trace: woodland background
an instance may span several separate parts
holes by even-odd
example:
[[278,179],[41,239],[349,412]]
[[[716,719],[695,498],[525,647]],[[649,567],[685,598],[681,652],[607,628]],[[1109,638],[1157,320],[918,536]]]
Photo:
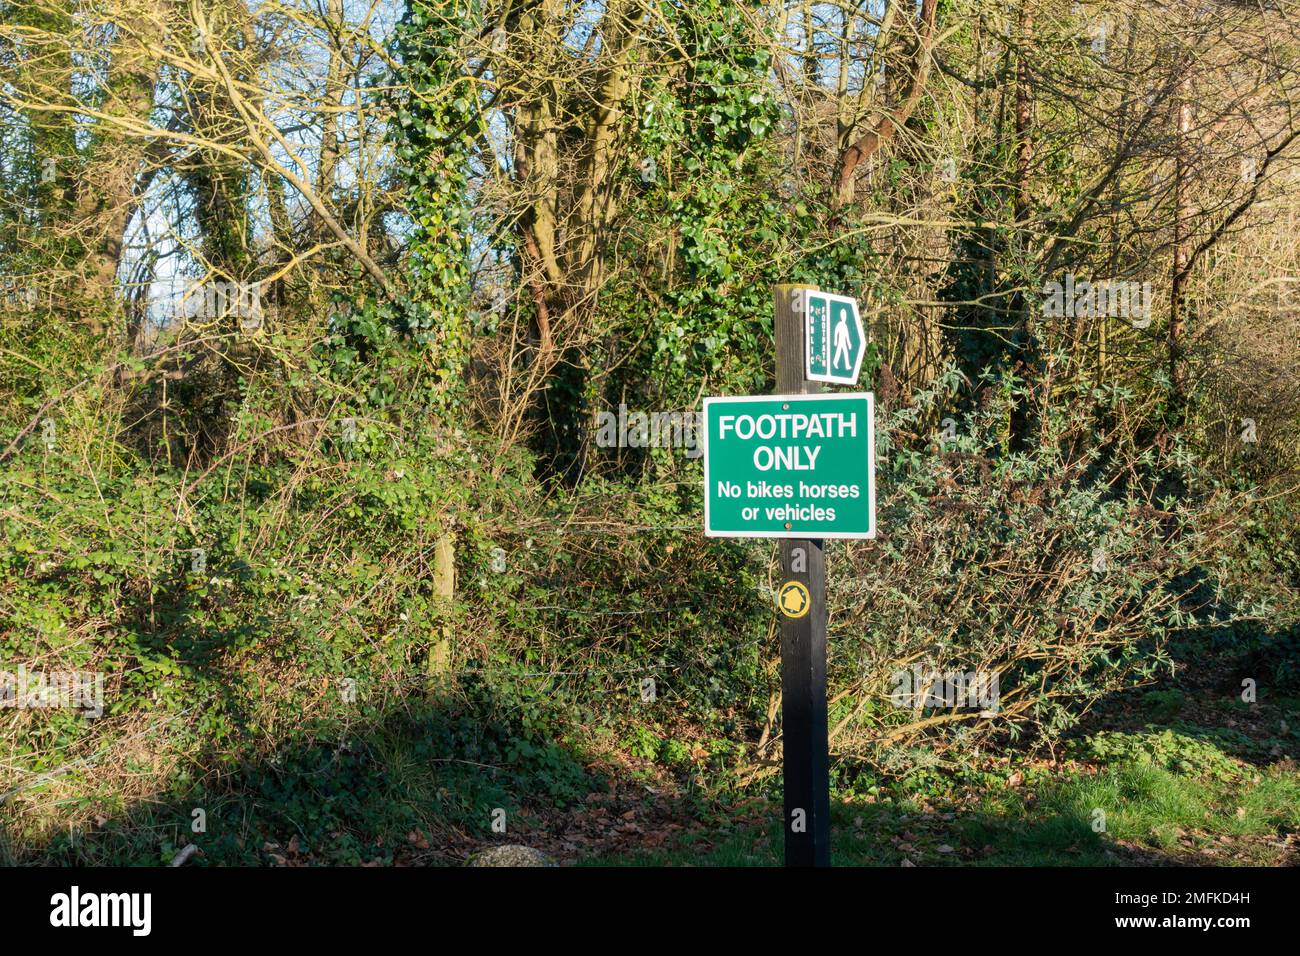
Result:
[[[703,396],[769,392],[773,385],[772,284],[800,281],[859,298],[872,343],[863,377],[878,396],[879,539],[829,548],[832,752],[841,862],[1294,862],[1298,810],[1300,458],[1300,10],[1292,0],[1068,3],[1061,0],[588,0],[25,0],[0,6],[0,668],[104,673],[105,716],[38,708],[0,709],[0,862],[163,862],[193,842],[206,863],[456,863],[482,842],[530,842],[566,860],[769,862],[779,847],[780,689],[772,543],[704,539],[700,463],[678,448],[598,448],[594,416],[605,410],[693,411]],[[891,705],[891,674],[913,665],[1001,674],[999,713]],[[1150,284],[1146,318],[1044,309],[1044,288],[1073,279]]]

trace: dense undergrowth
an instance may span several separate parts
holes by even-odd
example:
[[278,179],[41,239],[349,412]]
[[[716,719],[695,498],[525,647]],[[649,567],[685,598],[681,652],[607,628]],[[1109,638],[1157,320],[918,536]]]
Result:
[[[700,533],[698,462],[666,449],[648,452],[635,478],[590,478],[573,490],[537,481],[534,458],[453,421],[421,388],[422,372],[395,340],[363,353],[343,334],[305,353],[273,339],[243,356],[256,370],[228,385],[230,429],[210,451],[177,459],[165,424],[106,426],[125,409],[158,401],[157,382],[126,392],[102,374],[21,445],[0,476],[5,657],[45,671],[102,671],[105,713],[95,719],[68,709],[21,708],[4,712],[3,855],[9,861],[157,862],[194,840],[210,863],[264,859],[289,843],[318,862],[392,861],[412,832],[432,846],[514,832],[532,817],[581,805],[589,793],[636,785],[667,793],[688,818],[771,791],[780,742],[772,545],[708,541]],[[1014,453],[1000,441],[1010,402],[1034,402],[1035,390],[1005,380],[965,413],[951,446],[918,424],[954,401],[954,377],[885,410],[879,432],[882,538],[830,549],[833,747],[837,793],[868,794],[898,783],[910,789],[993,746],[1052,746],[1095,701],[1174,669],[1182,642],[1195,633],[1261,655],[1260,682],[1284,680],[1295,658],[1287,649],[1294,548],[1283,510],[1231,534],[1250,499],[1201,479],[1183,451],[1136,451],[1097,435],[1095,418],[1042,408],[1040,441]],[[998,671],[1002,700],[996,710],[898,708],[890,702],[890,675],[919,660],[937,669]],[[439,550],[454,552],[455,597],[438,593]],[[1160,492],[1175,467],[1184,485],[1176,499]],[[368,389],[356,386],[355,361],[368,362]],[[1098,391],[1089,408],[1115,400]]]

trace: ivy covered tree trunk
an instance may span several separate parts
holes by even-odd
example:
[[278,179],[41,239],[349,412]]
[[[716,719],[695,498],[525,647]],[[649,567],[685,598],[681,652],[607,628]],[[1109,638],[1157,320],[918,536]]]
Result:
[[461,401],[468,357],[471,222],[468,190],[471,152],[483,126],[474,77],[467,72],[464,40],[481,23],[480,4],[468,0],[412,0],[397,35],[396,51],[402,60],[407,83],[397,104],[393,135],[399,167],[408,184],[408,202],[415,229],[410,241],[411,266],[403,323],[418,343],[432,349],[436,401],[449,407]]

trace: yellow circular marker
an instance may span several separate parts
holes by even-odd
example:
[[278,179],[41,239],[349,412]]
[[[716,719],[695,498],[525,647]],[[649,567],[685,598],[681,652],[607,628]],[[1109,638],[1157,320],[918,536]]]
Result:
[[785,582],[778,593],[778,604],[782,613],[788,618],[797,619],[807,614],[811,604],[810,593],[805,585],[797,581]]

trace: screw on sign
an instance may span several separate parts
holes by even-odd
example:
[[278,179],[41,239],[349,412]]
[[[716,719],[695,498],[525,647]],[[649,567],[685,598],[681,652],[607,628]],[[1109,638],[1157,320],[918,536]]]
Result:
[[786,395],[704,399],[704,454],[706,535],[718,537],[834,538],[871,538],[875,534],[873,396],[869,393],[832,393],[813,395]]

